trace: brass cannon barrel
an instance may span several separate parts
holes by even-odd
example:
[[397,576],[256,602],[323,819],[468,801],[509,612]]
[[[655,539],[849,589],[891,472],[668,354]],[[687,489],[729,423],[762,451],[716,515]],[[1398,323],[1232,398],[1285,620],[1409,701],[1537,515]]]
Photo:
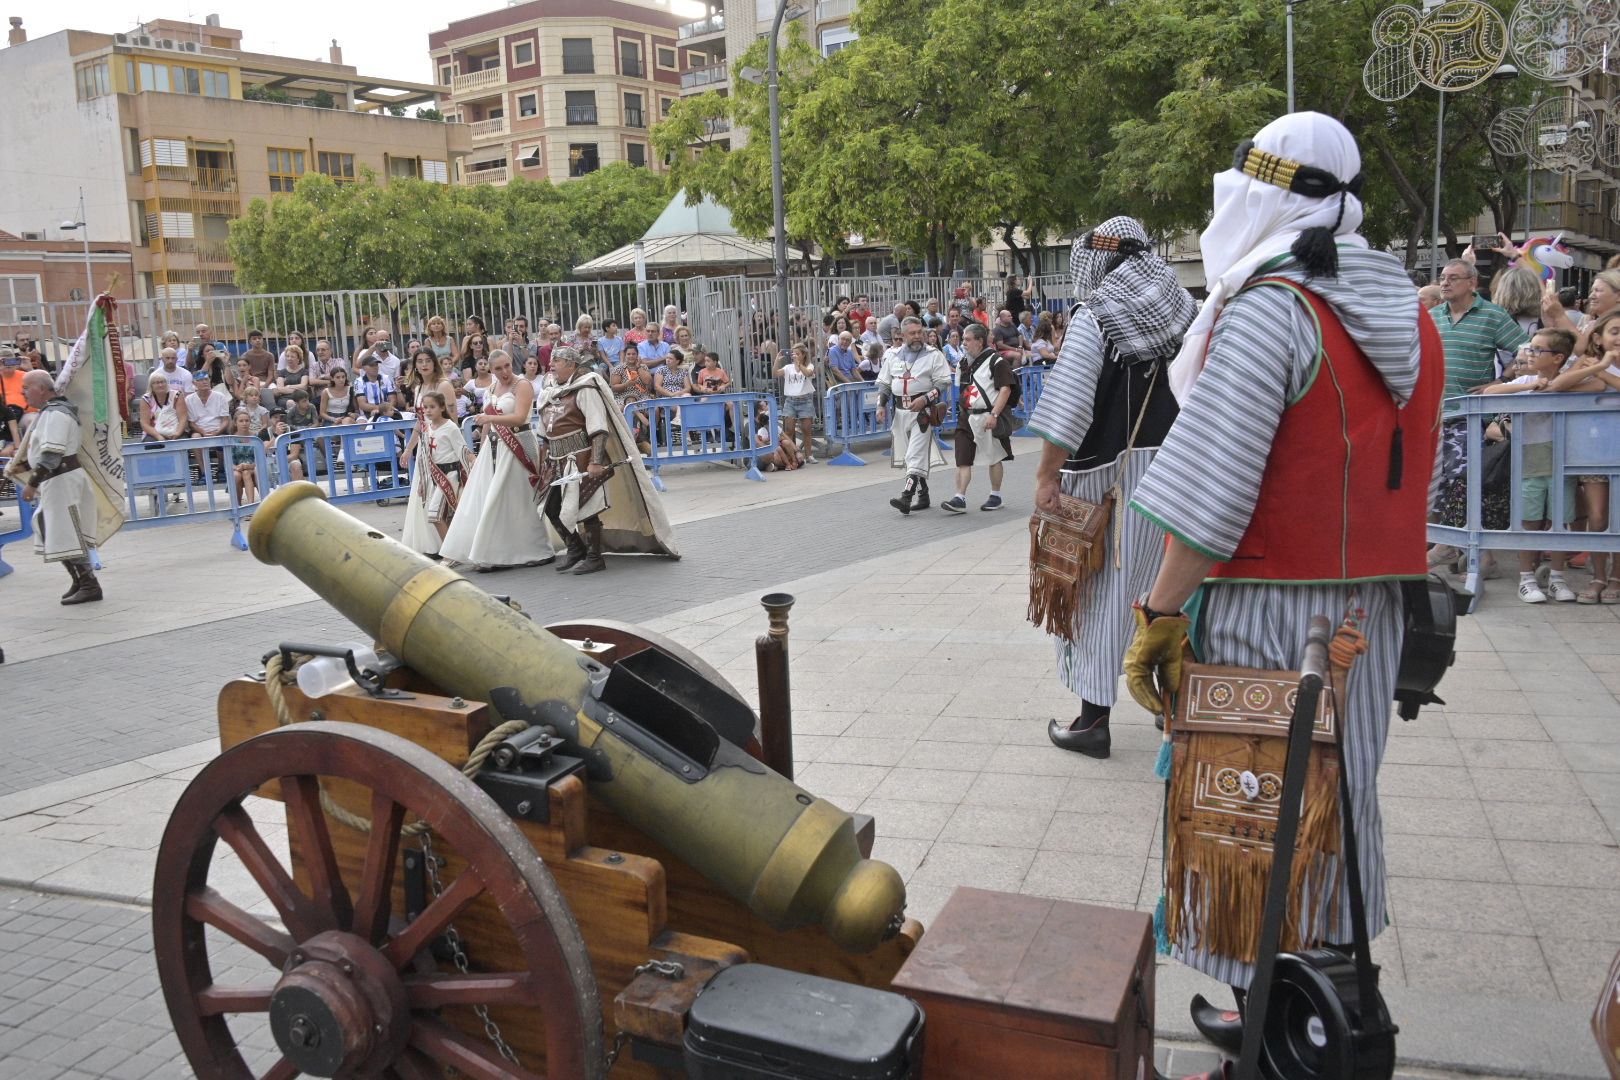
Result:
[[595,686],[603,673],[567,644],[451,570],[436,564],[328,503],[316,485],[299,481],[272,492],[254,515],[248,541],[259,561],[283,566],[396,656],[447,692],[486,702],[502,717],[552,725],[587,764],[591,790],[624,819],[650,835],[779,930],[820,922],[837,944],[852,952],[869,951],[898,925],[905,901],[904,882],[890,865],[861,857],[850,815],[768,769],[723,739],[687,777],[661,741],[648,735],[635,716],[618,714],[599,700]]

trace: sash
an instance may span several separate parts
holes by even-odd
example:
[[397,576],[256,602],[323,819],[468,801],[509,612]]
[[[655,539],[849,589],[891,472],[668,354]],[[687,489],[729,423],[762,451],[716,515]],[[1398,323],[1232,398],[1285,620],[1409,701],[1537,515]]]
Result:
[[[529,475],[529,483],[533,492],[538,496],[538,491],[541,485],[541,477],[538,469],[525,450],[512,428],[501,424],[490,424],[486,430],[491,429],[506,449],[510,452]],[[486,415],[499,415],[499,411],[492,405],[485,408]]]
[[431,438],[426,423],[426,418],[418,412],[415,428],[415,436],[417,441],[418,453],[426,458],[428,469],[419,470],[417,489],[417,496],[425,501],[427,494],[427,473],[433,470],[431,447]]
[[453,514],[457,507],[457,495],[453,485],[449,481],[447,475],[432,458],[430,453],[428,471],[433,481],[445,498],[445,505],[448,511]]

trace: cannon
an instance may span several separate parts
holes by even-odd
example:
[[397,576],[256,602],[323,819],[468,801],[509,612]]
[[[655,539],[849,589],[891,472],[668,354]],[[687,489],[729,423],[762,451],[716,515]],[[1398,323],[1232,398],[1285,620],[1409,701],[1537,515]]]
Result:
[[[948,1018],[927,1034],[958,1041],[927,1076],[951,1077],[950,1058],[1022,1068],[1030,1060],[1004,1017],[1015,983],[982,1009],[929,994],[933,984],[961,987],[963,947],[945,936],[932,963],[897,980],[923,938],[922,925],[904,916],[905,886],[894,868],[870,858],[871,826],[785,778],[781,732],[767,737],[781,769],[767,766],[754,711],[717,672],[676,643],[623,623],[572,621],[541,628],[515,608],[331,506],[310,483],[277,490],[254,515],[249,546],[259,560],[284,566],[376,641],[375,667],[340,648],[353,679],[307,696],[290,678],[300,659],[325,649],[288,644],[267,655],[264,672],[228,682],[218,700],[222,751],[181,794],[159,848],[152,901],[154,947],[166,1004],[183,1050],[200,1080],[307,1076],[513,1079],[675,1076],[691,1062],[690,1014],[705,988],[739,976],[707,999],[711,1029],[726,1000],[757,1008],[745,969],[790,973],[770,986],[824,999],[899,987]],[[1152,963],[1144,917],[1108,912],[1128,959],[1114,980],[1135,996],[1083,1029],[1113,1039],[1106,1070],[1062,1075],[1127,1076],[1151,1057]],[[1025,912],[1031,957],[1047,952],[1033,979],[1042,988],[1064,976],[1042,901],[983,893],[956,933],[971,935],[987,911]],[[785,613],[789,598],[767,597],[777,651],[763,638],[761,700],[785,709]],[[1053,984],[1051,996],[1071,1013],[1091,997]],[[844,1008],[852,1020],[886,1011],[869,1001]],[[269,1067],[250,1066],[255,1031]],[[1050,1022],[1026,1037],[1055,1045]]]

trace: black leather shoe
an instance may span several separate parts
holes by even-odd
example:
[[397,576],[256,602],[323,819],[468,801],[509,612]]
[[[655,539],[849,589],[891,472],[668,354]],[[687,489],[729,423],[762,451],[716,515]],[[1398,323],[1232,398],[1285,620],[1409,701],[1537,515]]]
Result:
[[891,506],[898,510],[904,515],[909,515],[912,509],[913,495],[912,491],[908,489],[899,496],[889,500]]
[[1098,723],[1087,729],[1074,729],[1056,720],[1051,720],[1048,727],[1048,735],[1051,742],[1062,749],[1074,751],[1093,758],[1106,759],[1111,756],[1111,738],[1106,721]]
[[1236,1011],[1222,1010],[1212,1005],[1201,995],[1195,995],[1190,1006],[1191,1018],[1195,1027],[1205,1039],[1218,1048],[1233,1054],[1241,1052],[1243,1033],[1242,1013]]

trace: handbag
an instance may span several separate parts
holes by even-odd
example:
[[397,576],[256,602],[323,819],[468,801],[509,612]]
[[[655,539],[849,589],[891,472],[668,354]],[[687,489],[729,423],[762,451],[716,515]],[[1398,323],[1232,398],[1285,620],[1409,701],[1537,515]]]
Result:
[[[1115,530],[1115,566],[1119,567],[1123,524],[1114,512],[1116,499],[1123,499],[1122,480],[1125,458],[1133,448],[1149,404],[1159,368],[1155,369],[1108,492],[1099,503],[1060,493],[1058,512],[1051,513],[1037,509],[1030,519],[1030,597],[1026,617],[1034,625],[1072,644],[1077,640],[1080,594],[1085,581],[1102,568],[1105,556],[1107,531],[1111,520]],[[1001,421],[1006,421],[1010,432],[1011,422],[1005,413],[998,419],[996,432],[1000,435]]]

